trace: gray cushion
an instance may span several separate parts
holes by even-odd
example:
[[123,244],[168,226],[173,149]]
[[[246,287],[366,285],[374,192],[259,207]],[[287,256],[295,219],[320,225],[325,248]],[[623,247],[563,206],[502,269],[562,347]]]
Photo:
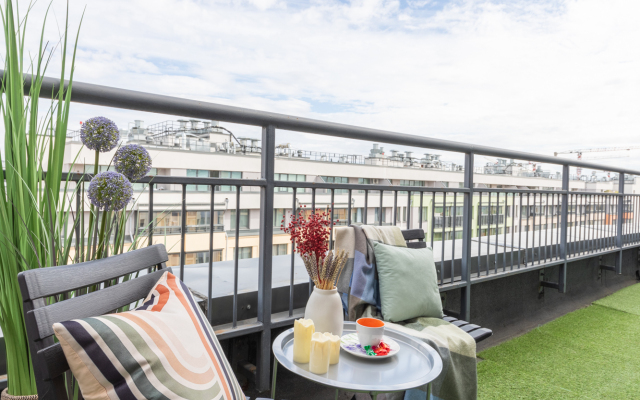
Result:
[[380,243],[374,243],[374,249],[379,281],[382,312],[384,320],[396,322],[418,317],[428,317],[439,318],[443,317],[442,305],[437,280],[437,273],[433,257],[433,252],[430,248],[416,249],[392,246]]

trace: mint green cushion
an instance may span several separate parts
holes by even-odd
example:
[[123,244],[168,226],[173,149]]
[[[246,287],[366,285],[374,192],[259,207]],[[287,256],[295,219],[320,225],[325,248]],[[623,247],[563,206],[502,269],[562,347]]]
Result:
[[415,249],[403,247],[398,247],[375,242],[374,249],[379,282],[382,312],[385,321],[396,322],[418,317],[443,318],[442,304],[437,281],[437,273],[431,248]]

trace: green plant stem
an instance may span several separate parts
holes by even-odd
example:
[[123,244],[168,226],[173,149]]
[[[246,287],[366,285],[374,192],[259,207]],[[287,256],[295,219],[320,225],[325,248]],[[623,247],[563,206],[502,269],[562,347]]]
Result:
[[[91,254],[95,256],[96,252],[94,248],[93,253],[90,248],[92,244],[91,239],[93,235],[94,223],[94,207],[92,204],[90,207],[90,211],[88,229],[88,234],[89,242],[88,244],[89,248],[86,253],[88,257],[82,261],[87,261],[92,259]],[[95,177],[97,175],[99,168],[99,157],[100,153],[96,149],[95,153],[94,170],[93,176]],[[97,221],[96,222],[97,225]]]
[[100,259],[104,257],[106,243],[109,239],[107,233],[108,228],[106,222],[111,219],[111,212],[105,210],[103,213],[101,224],[98,236],[97,253],[95,258]]

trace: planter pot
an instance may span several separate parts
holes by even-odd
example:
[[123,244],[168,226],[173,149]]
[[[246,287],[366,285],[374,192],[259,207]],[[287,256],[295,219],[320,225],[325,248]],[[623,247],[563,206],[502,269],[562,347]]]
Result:
[[316,332],[331,332],[332,334],[341,336],[343,331],[344,314],[342,306],[342,302],[336,288],[329,290],[325,290],[315,287],[307,303],[305,311],[304,319],[312,319],[314,323]]
[[7,389],[4,389],[0,397],[0,400],[36,400],[38,399],[38,395],[20,396],[14,396],[10,395],[7,393]]

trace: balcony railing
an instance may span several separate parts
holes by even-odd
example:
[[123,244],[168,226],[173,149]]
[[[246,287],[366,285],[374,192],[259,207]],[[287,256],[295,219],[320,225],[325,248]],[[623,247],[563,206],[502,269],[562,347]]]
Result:
[[[234,186],[237,191],[223,194],[230,200],[230,209],[236,209],[235,236],[226,242],[235,250],[233,261],[227,261],[228,275],[215,283],[229,282],[231,295],[220,298],[213,297],[214,271],[213,257],[203,267],[198,283],[202,283],[209,321],[215,324],[220,339],[259,333],[256,381],[257,389],[265,390],[269,383],[271,330],[289,325],[303,313],[298,308],[304,304],[311,288],[295,278],[298,265],[295,254],[291,254],[289,263],[275,263],[272,256],[274,196],[287,196],[293,210],[297,209],[297,196],[307,196],[313,209],[322,196],[323,204],[334,204],[338,196],[347,206],[348,224],[352,223],[352,200],[356,194],[363,203],[362,223],[373,222],[369,210],[378,207],[381,216],[384,202],[393,202],[393,224],[398,224],[398,192],[407,192],[407,216],[402,228],[423,228],[423,220],[433,220],[426,232],[436,260],[441,291],[459,290],[461,318],[468,320],[473,301],[471,287],[486,280],[503,278],[522,271],[558,266],[558,275],[544,285],[566,292],[567,261],[611,253],[616,255],[615,271],[621,272],[623,248],[640,246],[640,195],[623,193],[626,174],[640,175],[640,171],[604,166],[592,163],[359,127],[179,98],[157,95],[78,82],[74,82],[71,98],[74,102],[191,118],[210,119],[261,127],[261,177],[257,179],[236,179],[159,176],[138,180],[148,184],[148,215],[153,215],[155,186],[161,184],[178,185],[182,190],[179,252],[180,258],[179,276],[184,280],[187,233],[187,185]],[[278,130],[308,133],[316,135],[388,143],[396,145],[460,153],[464,155],[464,187],[448,188],[276,181],[274,177],[276,154],[275,136]],[[477,188],[474,184],[474,155],[525,160],[562,165],[562,190],[544,190]],[[259,250],[254,272],[245,276],[239,274],[240,189],[247,186],[258,187],[260,191],[260,221]],[[619,173],[618,193],[572,192],[569,187],[570,165]],[[523,226],[519,213],[523,206],[534,206],[542,200],[560,207],[560,213],[541,215],[528,219]],[[476,229],[473,210],[477,203],[478,208],[504,205],[499,216],[491,215],[486,228]],[[436,222],[434,207],[438,203],[462,208],[462,213],[449,223],[446,218]],[[615,215],[605,215],[604,211],[576,208],[579,219],[569,218],[569,205],[599,204],[595,210],[616,209]],[[58,79],[44,78],[41,94],[55,92]],[[239,290],[239,281],[254,279],[256,290]],[[215,226],[212,221],[208,226],[210,256],[213,252]],[[221,194],[210,189],[210,212],[214,216],[214,203]],[[228,323],[212,316],[214,311],[229,314]],[[152,244],[157,226],[147,231],[147,241]],[[283,285],[274,285],[274,270],[277,277],[284,276]],[[89,180],[79,174],[70,176],[74,181]],[[288,192],[276,192],[276,187],[290,188]],[[421,212],[427,205],[430,209],[424,219]],[[328,194],[317,194],[317,189],[328,190]],[[434,242],[435,233],[445,240]]]

